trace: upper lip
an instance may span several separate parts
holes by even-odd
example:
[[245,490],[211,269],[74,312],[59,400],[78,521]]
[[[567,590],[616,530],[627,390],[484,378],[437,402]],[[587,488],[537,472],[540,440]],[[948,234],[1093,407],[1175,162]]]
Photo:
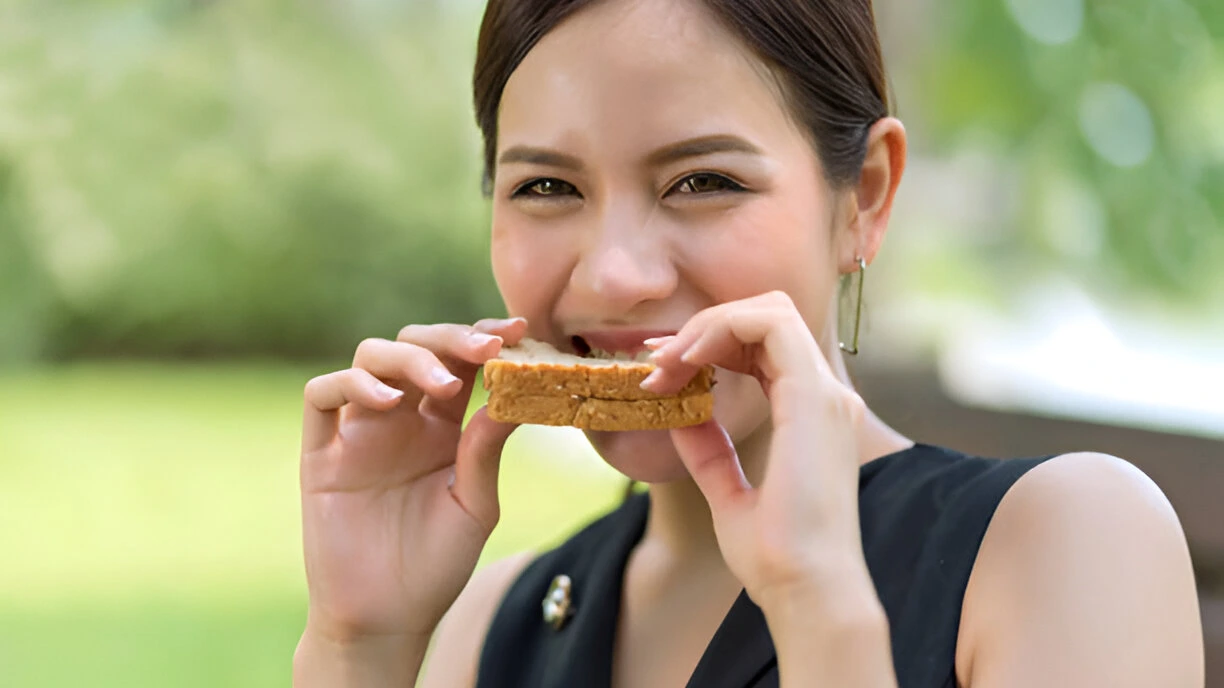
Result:
[[646,350],[645,341],[651,339],[675,335],[678,331],[674,329],[622,329],[620,330],[591,330],[572,333],[574,337],[580,337],[591,348],[610,353],[628,353],[633,355]]

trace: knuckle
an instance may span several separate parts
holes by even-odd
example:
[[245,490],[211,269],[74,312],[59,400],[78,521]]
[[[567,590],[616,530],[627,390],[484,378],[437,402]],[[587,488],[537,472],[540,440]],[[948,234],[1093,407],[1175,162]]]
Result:
[[344,386],[348,386],[355,385],[370,380],[376,380],[375,376],[371,373],[363,368],[357,367],[353,367],[336,373],[335,378],[338,383]]
[[321,389],[327,385],[331,374],[312,377],[305,384],[303,390],[303,396],[309,399],[315,398],[320,393]]
[[397,334],[397,341],[408,342],[419,340],[427,327],[419,324],[410,324],[401,328]]
[[866,406],[861,396],[855,393],[849,393],[846,398],[845,407],[849,416],[855,421],[861,420],[865,416]]
[[336,386],[345,382],[358,369],[350,368],[345,368],[318,375],[308,380],[305,385],[305,390],[316,393]]
[[428,325],[412,324],[401,329],[397,338],[398,343],[410,346],[412,352],[424,352],[432,354],[436,351],[446,353],[459,348],[464,336],[472,331],[472,326],[452,324],[436,324]]
[[405,344],[402,354],[396,357],[395,368],[410,381],[419,386],[425,383],[426,377],[430,375],[434,369],[440,366],[445,367],[437,356],[428,348],[412,344]]
[[405,343],[404,348],[404,359],[405,364],[411,367],[428,367],[436,365],[442,365],[440,358],[430,349],[421,345],[410,343]]
[[484,318],[476,322],[469,328],[462,328],[484,332],[496,329],[500,326],[503,326],[509,324],[508,320],[493,318]]
[[788,309],[794,309],[794,304],[792,299],[787,292],[780,290],[774,290],[766,294],[767,301],[776,308]]
[[500,522],[501,518],[501,511],[499,505],[491,505],[483,516],[483,524],[489,532],[492,532]]
[[864,417],[866,409],[865,403],[860,395],[852,390],[839,385],[837,391],[827,396],[828,409],[838,417],[848,419],[855,424]]
[[364,359],[370,356],[380,347],[383,340],[379,338],[370,337],[362,340],[356,348],[354,360]]

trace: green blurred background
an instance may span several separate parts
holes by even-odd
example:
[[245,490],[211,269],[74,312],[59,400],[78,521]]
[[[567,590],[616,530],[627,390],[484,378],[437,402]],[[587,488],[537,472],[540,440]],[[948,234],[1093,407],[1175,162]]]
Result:
[[[302,383],[316,374],[343,366],[362,337],[391,335],[409,322],[469,321],[503,312],[488,270],[487,203],[479,193],[479,142],[470,109],[470,70],[481,3],[464,0],[0,0],[0,686],[287,686],[289,661],[305,614],[297,509],[296,466]],[[894,328],[909,328],[905,356],[936,359],[948,328],[1029,312],[1028,288],[1035,280],[1217,356],[1211,336],[1224,328],[1224,3],[1210,0],[878,0],[877,6],[900,115],[911,131],[913,160],[888,243],[873,273],[865,347],[891,351]],[[617,500],[622,483],[576,444],[541,433],[515,436],[504,466],[505,515],[485,559],[552,542]],[[1211,411],[1188,433],[1218,437]]]

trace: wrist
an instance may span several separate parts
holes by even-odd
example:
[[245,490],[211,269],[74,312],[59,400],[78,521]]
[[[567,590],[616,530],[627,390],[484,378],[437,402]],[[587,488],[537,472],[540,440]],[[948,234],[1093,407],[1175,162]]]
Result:
[[888,618],[872,585],[857,582],[818,589],[795,589],[774,598],[762,610],[775,645],[782,685],[895,686]]
[[339,637],[312,627],[308,624],[298,644],[293,660],[294,688],[306,688],[316,686],[355,688],[398,687],[414,685],[429,646],[429,638],[418,635],[387,634]]
[[809,556],[805,564],[792,566],[785,575],[775,577],[770,584],[749,591],[765,615],[787,623],[820,618],[835,622],[846,614],[848,622],[871,608],[880,606],[874,583],[864,557],[857,554],[840,556],[824,554]]
[[851,634],[855,635],[888,634],[888,619],[872,584],[855,582],[815,587],[796,587],[783,591],[775,591],[762,606],[762,611],[773,633],[784,636],[793,634],[798,636]]

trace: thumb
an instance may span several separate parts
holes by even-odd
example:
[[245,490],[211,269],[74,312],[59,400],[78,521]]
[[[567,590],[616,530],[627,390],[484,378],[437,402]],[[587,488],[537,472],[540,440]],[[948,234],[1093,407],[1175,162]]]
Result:
[[732,507],[734,502],[750,492],[752,488],[744,474],[733,444],[725,429],[714,420],[699,425],[671,430],[671,435],[673,443],[681,459],[709,504],[713,513],[717,513]]
[[496,422],[488,417],[486,408],[482,407],[472,416],[462,434],[457,449],[454,480],[451,486],[451,492],[461,507],[491,531],[498,521],[500,514],[498,495],[498,479],[501,455],[505,444],[509,437],[518,426]]

